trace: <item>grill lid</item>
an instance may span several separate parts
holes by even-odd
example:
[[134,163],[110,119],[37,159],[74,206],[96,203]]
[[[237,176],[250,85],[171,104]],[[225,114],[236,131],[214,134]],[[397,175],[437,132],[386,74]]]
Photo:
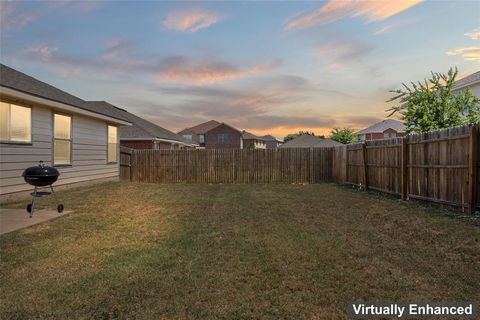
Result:
[[42,160],[40,161],[38,166],[28,167],[30,168],[25,169],[22,175],[22,176],[26,178],[31,177],[57,177],[60,175],[59,171],[55,168],[48,166],[44,165]]

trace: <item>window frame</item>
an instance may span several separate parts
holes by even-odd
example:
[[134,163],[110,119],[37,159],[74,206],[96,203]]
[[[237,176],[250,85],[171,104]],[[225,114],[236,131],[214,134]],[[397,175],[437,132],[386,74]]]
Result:
[[[1,102],[2,102],[9,105],[8,124],[8,129],[7,131],[9,136],[8,140],[4,140],[0,139],[0,144],[19,145],[24,145],[28,146],[33,144],[33,116],[32,107],[9,102],[2,100]],[[29,141],[22,141],[10,140],[11,138],[11,106],[14,105],[19,107],[28,108],[30,111],[30,130]]]
[[[54,167],[71,167],[73,162],[73,116],[70,114],[63,113],[59,112],[52,112],[52,163]],[[55,164],[55,140],[68,141],[70,142],[70,160],[68,164],[63,163],[59,164]],[[60,138],[56,138],[55,135],[55,115],[65,116],[70,118],[70,139]]]
[[205,142],[205,134],[199,134],[199,144],[204,144]]
[[[227,144],[229,140],[229,138],[228,133],[221,133],[217,134],[217,143],[220,144]],[[220,137],[223,137],[222,141],[220,141]]]
[[[106,163],[109,164],[114,164],[118,163],[119,153],[118,155],[119,148],[119,144],[118,139],[119,141],[118,132],[119,132],[118,127],[107,123],[106,128]],[[116,139],[115,143],[116,147],[115,156],[115,161],[109,161],[109,143],[110,145],[109,138],[109,127],[114,127],[116,130]]]

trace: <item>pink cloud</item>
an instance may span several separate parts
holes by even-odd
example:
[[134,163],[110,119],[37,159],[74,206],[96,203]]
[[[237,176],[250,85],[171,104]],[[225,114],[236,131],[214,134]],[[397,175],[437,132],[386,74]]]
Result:
[[347,17],[361,17],[368,23],[375,21],[382,21],[407,9],[421,2],[423,0],[403,0],[381,1],[359,0],[330,0],[327,4],[312,12],[300,13],[288,21],[284,26],[284,30],[289,31],[298,30],[331,23]]
[[245,68],[240,68],[230,63],[219,61],[196,61],[192,59],[187,59],[183,57],[173,57],[168,63],[167,61],[157,77],[158,82],[179,82],[189,84],[202,85],[215,83],[220,81],[229,80],[266,72],[278,66],[281,62],[277,60],[263,64],[259,64]]
[[222,20],[223,16],[215,12],[197,8],[192,9],[184,10],[179,10],[169,13],[165,20],[163,21],[163,25],[168,29],[185,32],[196,32],[200,30],[208,27]]

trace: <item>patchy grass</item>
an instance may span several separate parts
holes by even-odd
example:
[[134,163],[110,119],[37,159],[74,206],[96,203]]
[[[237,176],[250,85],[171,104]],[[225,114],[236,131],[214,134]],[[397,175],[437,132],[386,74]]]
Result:
[[[171,185],[108,183],[102,185],[65,191],[59,194],[69,210],[73,209],[74,213],[59,219],[0,237],[0,319],[53,318],[152,318],[156,319],[207,318],[243,319],[247,318],[346,319],[346,304],[352,300],[439,301],[480,301],[480,229],[477,225],[393,200],[353,191],[327,184],[313,185]],[[9,205],[23,207],[24,202]]]

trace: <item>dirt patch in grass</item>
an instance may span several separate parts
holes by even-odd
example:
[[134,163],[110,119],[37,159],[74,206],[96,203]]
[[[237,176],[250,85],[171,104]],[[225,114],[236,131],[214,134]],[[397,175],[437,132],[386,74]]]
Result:
[[[346,303],[356,300],[480,301],[480,229],[477,225],[443,215],[437,211],[326,184],[316,185],[171,185],[108,183],[96,186],[60,192],[61,200],[75,212],[63,218],[0,237],[0,318],[22,319],[29,318],[219,318],[238,319],[317,318],[346,319]],[[23,206],[23,203],[12,203],[8,206]]]

